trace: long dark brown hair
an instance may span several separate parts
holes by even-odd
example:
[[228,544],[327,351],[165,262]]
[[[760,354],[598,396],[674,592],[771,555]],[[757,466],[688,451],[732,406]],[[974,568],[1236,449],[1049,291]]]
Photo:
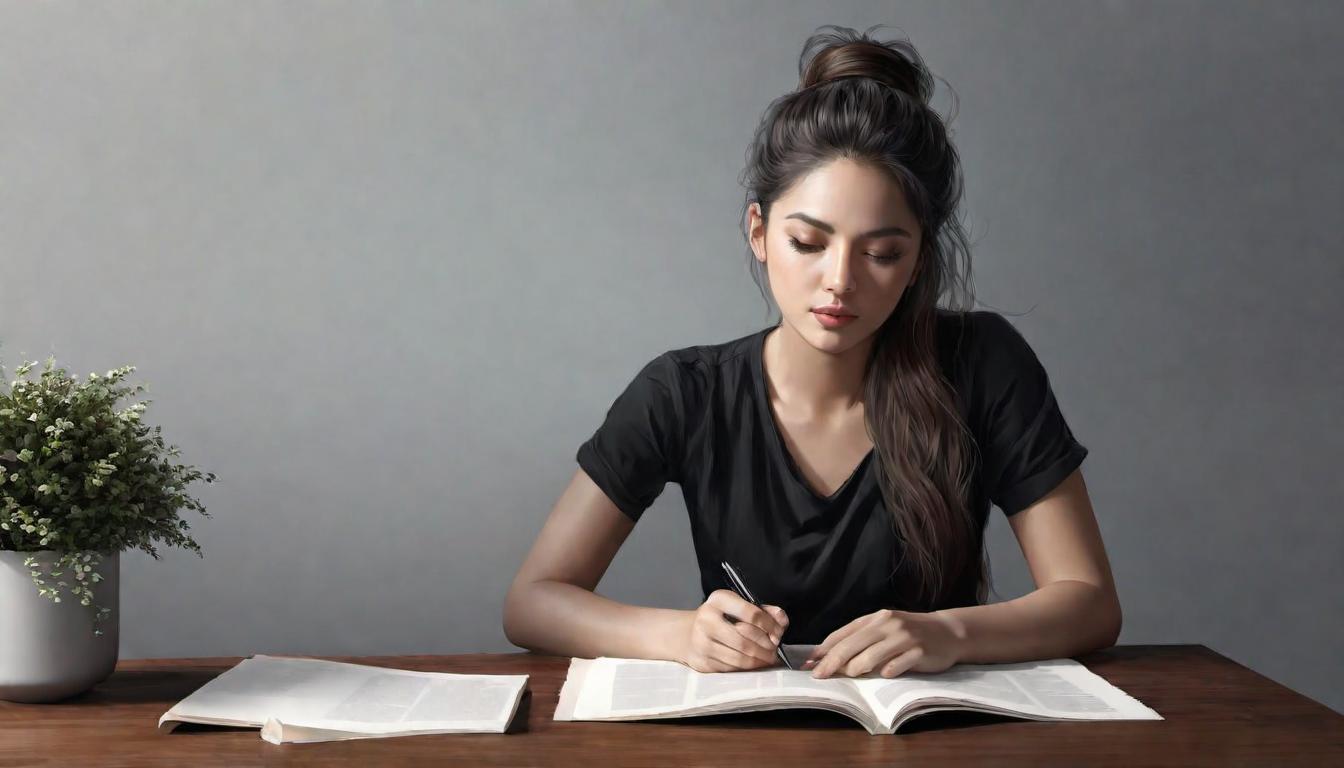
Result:
[[[937,308],[941,298],[955,312],[974,308],[968,237],[957,213],[963,190],[959,158],[944,121],[930,106],[934,77],[908,40],[885,42],[848,28],[826,25],[806,40],[800,59],[798,89],[773,101],[764,113],[748,151],[742,182],[747,191],[743,212],[754,202],[767,226],[771,204],[801,176],[843,157],[884,171],[900,185],[922,231],[917,276],[886,321],[877,329],[864,380],[865,422],[880,465],[879,484],[914,581],[910,590],[916,607],[932,610],[966,600],[965,585],[973,585],[977,603],[986,601],[990,567],[983,546],[983,530],[970,510],[969,489],[978,455],[971,435],[959,414],[955,392],[941,370],[936,347]],[[748,265],[764,298],[764,271],[749,250]]]

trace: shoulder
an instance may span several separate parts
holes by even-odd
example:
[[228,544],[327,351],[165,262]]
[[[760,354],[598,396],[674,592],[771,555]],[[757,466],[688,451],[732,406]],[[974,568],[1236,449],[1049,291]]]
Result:
[[984,371],[1009,370],[1037,363],[1034,352],[1022,333],[1008,320],[1000,314],[992,311],[978,310],[964,312],[939,308],[937,330],[938,342],[945,361],[958,367]]
[[937,330],[940,363],[947,378],[964,404],[972,421],[978,423],[999,412],[1006,400],[1015,398],[1039,403],[1045,399],[1049,386],[1048,375],[1036,353],[1021,332],[1004,316],[991,311],[960,312],[940,309]]
[[722,342],[699,344],[668,350],[651,360],[646,366],[649,373],[676,383],[684,390],[702,389],[712,385],[723,377],[740,375],[749,365],[752,346],[768,328]]
[[1015,335],[1021,337],[1019,333],[1010,321],[997,312],[985,310],[960,311],[942,308],[936,310],[938,321],[938,332],[940,337],[955,340],[971,341],[979,343],[1000,343]]
[[646,362],[626,386],[617,403],[624,410],[634,410],[663,422],[688,420],[705,412],[715,393],[740,389],[751,380],[750,365],[753,346],[767,330],[762,330],[724,342],[700,344],[665,351]]

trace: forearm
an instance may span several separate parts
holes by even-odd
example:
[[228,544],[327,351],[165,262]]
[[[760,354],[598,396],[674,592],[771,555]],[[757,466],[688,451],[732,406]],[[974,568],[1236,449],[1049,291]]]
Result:
[[1119,605],[1108,593],[1094,585],[1078,581],[1061,581],[1048,584],[1022,597],[996,604],[962,607],[937,611],[933,614],[947,619],[958,639],[957,662],[962,663],[1004,663],[1070,657],[1113,645],[1118,636],[1122,620]]
[[688,611],[628,605],[603,597],[581,587],[561,582],[544,580],[513,586],[505,602],[504,628],[510,642],[534,652],[588,658],[600,656],[676,660],[679,634],[685,631]]

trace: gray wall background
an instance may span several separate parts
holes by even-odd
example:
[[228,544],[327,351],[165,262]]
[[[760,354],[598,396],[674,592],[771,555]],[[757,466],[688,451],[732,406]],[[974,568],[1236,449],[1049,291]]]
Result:
[[[1084,468],[1126,609],[1122,643],[1201,643],[1339,710],[1344,708],[1342,579],[1344,458],[1341,229],[1342,6],[1331,3],[828,2],[635,3],[541,2],[27,3],[0,4],[0,339],[6,368],[51,354],[78,375],[131,363],[153,402],[146,415],[192,463],[221,477],[198,494],[213,515],[194,524],[206,556],[128,554],[123,563],[122,656],[507,652],[499,615],[508,583],[574,466],[574,452],[641,364],[670,347],[728,340],[764,326],[766,312],[746,269],[737,178],[751,131],[769,100],[794,87],[800,44],[820,24],[899,26],[961,97],[953,135],[963,155],[979,299],[1012,317],[1045,362],[1071,425],[1092,452]],[[698,582],[679,488],[671,485],[619,555],[599,590],[620,600],[691,608]],[[997,510],[989,530],[997,593],[1005,600],[1032,589],[1020,550]]]

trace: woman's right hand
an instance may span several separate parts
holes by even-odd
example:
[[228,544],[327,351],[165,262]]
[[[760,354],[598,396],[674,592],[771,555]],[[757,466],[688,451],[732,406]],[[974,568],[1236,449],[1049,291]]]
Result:
[[[699,672],[722,672],[757,669],[778,664],[776,649],[788,624],[788,617],[780,607],[769,605],[759,608],[730,590],[715,590],[696,610],[688,613],[688,624],[683,633],[678,659],[684,664]],[[736,618],[735,622],[725,618],[725,614]]]

